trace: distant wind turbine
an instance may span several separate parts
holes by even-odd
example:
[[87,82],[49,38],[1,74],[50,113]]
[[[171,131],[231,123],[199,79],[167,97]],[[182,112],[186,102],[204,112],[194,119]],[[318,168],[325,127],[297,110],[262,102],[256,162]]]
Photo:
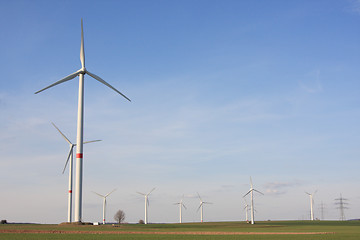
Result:
[[249,222],[248,217],[249,206],[248,203],[247,203],[245,198],[243,198],[245,205],[244,207],[246,219],[247,224]]
[[201,222],[203,222],[203,205],[206,204],[213,204],[210,202],[204,202],[201,198],[199,194],[198,192],[197,194],[200,201],[200,204],[197,210],[198,212],[200,208],[201,210]]
[[148,197],[155,189],[154,187],[149,193],[145,194],[144,193],[138,192],[137,193],[144,196],[145,198],[145,224],[149,223],[148,222],[147,205],[148,207],[149,203]]
[[82,194],[83,160],[83,133],[84,111],[84,75],[87,74],[96,80],[107,86],[115,91],[129,101],[131,100],[112,86],[106,82],[98,76],[94,74],[89,72],[85,67],[84,37],[83,30],[83,20],[81,20],[81,44],[80,53],[81,69],[54,83],[34,93],[37,94],[47,89],[57,85],[73,79],[77,76],[79,76],[79,85],[78,106],[77,129],[77,135],[76,146],[77,144],[76,153],[76,179],[75,186],[76,184],[75,201],[75,222],[82,222]]
[[[69,163],[69,181],[68,200],[68,222],[72,222],[72,193],[73,173],[73,149],[76,145],[71,142],[60,130],[53,122],[52,124],[58,131],[69,144],[70,146],[70,148],[66,162],[62,173],[64,173],[68,163]],[[88,141],[84,142],[84,144],[101,141],[102,140],[95,140],[91,141]]]
[[309,194],[310,200],[310,218],[313,222],[314,218],[314,214],[313,207],[314,201],[313,197],[317,191],[317,189],[315,192],[311,194],[307,192],[305,192],[308,196]]
[[175,205],[179,205],[179,215],[180,213],[179,218],[179,223],[182,223],[182,208],[185,207],[183,208],[187,209],[183,202],[184,195],[181,200],[179,201],[181,202],[175,203],[173,204]]
[[93,193],[94,193],[99,196],[103,198],[103,223],[105,226],[106,220],[106,198],[112,193],[117,189],[115,189],[113,190],[107,194],[106,195],[102,195],[93,191]]
[[264,195],[263,193],[253,188],[253,185],[251,177],[250,178],[250,185],[251,185],[250,189],[243,197],[247,196],[250,192],[251,200],[251,224],[252,224],[256,223],[254,221],[254,207],[253,192],[255,191],[263,195]]

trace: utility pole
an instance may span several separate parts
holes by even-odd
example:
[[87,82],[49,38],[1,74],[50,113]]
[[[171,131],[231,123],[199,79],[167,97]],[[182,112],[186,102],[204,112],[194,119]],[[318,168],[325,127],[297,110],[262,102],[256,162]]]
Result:
[[344,209],[348,209],[348,207],[344,206],[349,204],[345,201],[348,201],[348,199],[342,197],[341,193],[340,196],[341,197],[334,200],[336,201],[335,204],[340,206],[336,208],[339,209],[340,209],[340,220],[342,221],[346,220],[345,219]]

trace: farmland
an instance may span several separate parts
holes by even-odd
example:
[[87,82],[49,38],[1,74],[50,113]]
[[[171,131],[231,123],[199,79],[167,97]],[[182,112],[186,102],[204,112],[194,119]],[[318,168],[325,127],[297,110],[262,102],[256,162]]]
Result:
[[300,239],[327,240],[343,239],[352,240],[359,239],[360,235],[360,221],[293,221],[270,221],[268,222],[258,222],[254,225],[250,225],[243,222],[220,222],[198,223],[170,224],[150,224],[146,225],[134,224],[125,224],[120,227],[115,227],[111,225],[92,226],[88,225],[79,226],[75,225],[28,224],[8,224],[0,225],[0,239],[78,239],[81,233],[81,239],[139,239],[169,239],[170,234],[172,239],[180,239],[184,240],[189,239],[260,239],[288,239],[290,238],[296,240]]

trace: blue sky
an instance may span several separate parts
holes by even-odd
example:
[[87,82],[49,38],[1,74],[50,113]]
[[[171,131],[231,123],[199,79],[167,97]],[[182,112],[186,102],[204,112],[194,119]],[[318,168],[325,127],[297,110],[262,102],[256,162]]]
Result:
[[123,209],[127,215],[126,221],[135,222],[143,218],[143,198],[135,192],[146,192],[157,187],[150,197],[149,222],[178,222],[178,208],[173,203],[178,202],[184,193],[184,204],[189,208],[184,212],[183,221],[200,221],[196,191],[206,200],[215,204],[205,206],[204,221],[244,220],[242,196],[249,190],[249,176],[253,177],[254,187],[266,195],[256,197],[256,219],[309,219],[309,200],[304,191],[312,192],[318,190],[315,196],[315,217],[320,218],[320,202],[325,204],[325,219],[339,219],[339,213],[334,203],[341,193],[348,200],[349,208],[345,213],[347,218],[358,218],[360,209],[359,175],[360,109],[359,105],[360,81],[359,65],[360,61],[360,1],[320,1],[155,1],[0,1],[0,53],[1,78],[0,85],[0,188],[3,194],[0,204],[1,217],[11,222],[59,223],[67,220],[67,175],[61,173],[69,147],[50,123],[54,122],[74,142],[76,138],[76,125],[78,80],[74,79],[34,96],[34,92],[80,69],[80,19],[84,19],[86,68],[101,77],[132,99],[131,104],[110,89],[89,77],[85,76],[85,140],[100,139],[104,141],[84,146],[83,221],[101,221],[101,199],[90,191],[104,194],[118,188],[108,199],[108,220],[112,221],[116,210]]

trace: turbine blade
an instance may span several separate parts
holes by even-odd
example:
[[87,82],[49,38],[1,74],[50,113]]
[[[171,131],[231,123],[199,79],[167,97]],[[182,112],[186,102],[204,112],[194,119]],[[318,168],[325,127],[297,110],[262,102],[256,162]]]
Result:
[[198,212],[201,207],[203,203],[201,203],[198,208],[197,211]]
[[154,187],[147,195],[150,195],[155,189]]
[[131,102],[131,100],[119,91],[105,81],[98,76],[89,72],[86,69],[86,73],[98,81],[102,83],[115,91],[121,95],[129,101]]
[[198,197],[202,203],[202,200],[198,192],[197,193]]
[[147,197],[147,204],[149,207],[149,199]]
[[52,124],[59,132],[70,145],[72,144],[68,138],[62,133],[56,125],[52,122]]
[[68,155],[67,160],[64,167],[62,174],[64,174],[66,168],[70,158],[71,157],[73,153],[73,149],[74,145],[71,145],[71,148]]
[[136,192],[141,195],[146,196],[146,194],[140,192]]
[[82,67],[83,68],[85,68],[85,58],[84,45],[84,41],[83,26],[83,19],[81,19],[81,44],[80,55],[80,59]]
[[249,190],[243,197],[247,196],[252,190]]
[[187,209],[185,205],[183,203],[182,206],[186,209]]
[[93,141],[88,141],[82,143],[85,144],[89,143],[103,141],[101,140],[91,140]]
[[106,197],[102,195],[93,191],[92,190],[93,193],[103,198],[104,198]]
[[104,196],[107,197],[112,193],[118,189],[114,189],[106,195]]
[[34,93],[37,94],[47,89],[62,83],[70,80],[76,77],[76,75],[77,77],[80,72],[81,74],[81,70],[77,70],[79,71],[73,73],[62,79],[44,88]]
[[263,195],[265,195],[263,193],[255,189],[252,189],[255,191]]
[[306,194],[311,195],[310,193],[306,192],[305,191]]
[[253,184],[251,176],[250,175],[250,180],[251,188],[253,188]]

